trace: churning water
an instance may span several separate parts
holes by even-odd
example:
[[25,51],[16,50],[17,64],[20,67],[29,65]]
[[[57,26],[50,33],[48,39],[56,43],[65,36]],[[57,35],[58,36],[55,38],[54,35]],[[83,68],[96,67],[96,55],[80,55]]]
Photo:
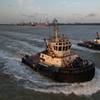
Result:
[[65,25],[67,26],[60,26],[61,30],[61,34],[62,33],[66,35],[66,32],[72,43],[72,49],[76,52],[78,53],[84,58],[90,59],[94,61],[96,66],[96,73],[94,78],[92,81],[83,83],[58,83],[51,80],[41,75],[37,72],[34,72],[33,70],[21,63],[21,58],[23,55],[24,54],[29,54],[36,53],[40,51],[44,50],[45,45],[43,44],[43,40],[44,38],[48,38],[53,33],[52,31],[52,27],[44,29],[36,29],[32,27],[26,26],[0,26],[0,69],[2,72],[3,73],[8,75],[13,78],[9,79],[9,81],[12,79],[16,80],[16,84],[22,87],[24,87],[24,89],[28,89],[33,90],[36,92],[47,93],[52,93],[57,94],[61,93],[67,96],[72,93],[79,96],[81,95],[90,96],[93,94],[95,94],[99,91],[100,91],[100,51],[92,50],[77,46],[77,43],[82,40],[86,40],[88,39],[95,38],[95,33],[96,31],[100,32],[100,26],[71,26]]

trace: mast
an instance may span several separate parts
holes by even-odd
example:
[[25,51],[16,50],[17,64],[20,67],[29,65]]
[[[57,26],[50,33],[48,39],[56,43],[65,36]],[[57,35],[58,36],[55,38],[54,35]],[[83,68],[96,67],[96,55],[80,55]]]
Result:
[[58,24],[57,20],[55,18],[53,22],[54,28],[54,38],[56,42],[58,39],[59,29],[57,24]]
[[100,36],[98,32],[96,32],[97,37],[96,38],[96,39],[100,39]]

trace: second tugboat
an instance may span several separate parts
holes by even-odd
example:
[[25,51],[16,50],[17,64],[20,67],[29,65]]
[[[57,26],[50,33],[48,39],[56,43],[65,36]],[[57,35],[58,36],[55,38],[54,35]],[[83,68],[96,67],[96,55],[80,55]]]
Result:
[[90,49],[99,50],[100,50],[100,36],[98,32],[97,31],[96,36],[97,34],[96,39],[88,41],[84,41],[77,44],[80,46],[85,47]]
[[70,49],[71,47],[71,43],[68,38],[63,35],[61,36],[59,33],[58,24],[56,18],[53,22],[54,28],[54,32],[53,36],[49,39],[48,40],[44,39],[46,45],[46,49],[44,51],[40,52],[35,55],[26,55],[22,58],[22,62],[30,67],[34,70],[40,72],[40,74],[42,74],[56,81],[63,82],[67,82],[71,83],[76,82],[83,82],[92,80],[95,74],[95,67],[94,63],[88,60],[83,60],[80,56],[75,53]]

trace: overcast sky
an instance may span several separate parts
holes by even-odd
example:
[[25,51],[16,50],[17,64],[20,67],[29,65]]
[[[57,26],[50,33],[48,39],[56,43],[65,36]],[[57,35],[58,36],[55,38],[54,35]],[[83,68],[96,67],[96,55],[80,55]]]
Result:
[[66,23],[72,22],[70,23],[77,22],[100,22],[100,0],[0,0],[0,23],[11,23],[27,21],[38,21],[53,20],[51,19],[55,18],[59,19],[62,22],[68,22]]

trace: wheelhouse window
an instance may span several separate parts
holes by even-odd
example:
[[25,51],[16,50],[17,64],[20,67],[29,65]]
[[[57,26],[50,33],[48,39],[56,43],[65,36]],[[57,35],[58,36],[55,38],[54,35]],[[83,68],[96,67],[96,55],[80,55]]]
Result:
[[57,46],[54,46],[54,50],[57,50]]
[[60,45],[59,50],[60,51],[62,51],[62,47]]
[[66,45],[66,43],[63,43],[63,45]]
[[56,44],[53,48],[55,49],[53,50],[60,51],[66,51],[70,48],[70,44],[69,46],[67,42],[67,45],[66,42],[64,43],[56,43]]
[[59,45],[62,45],[62,43],[59,43]]
[[66,49],[64,45],[63,47],[63,51],[66,51]]
[[69,47],[67,45],[66,47],[66,51],[67,51]]

